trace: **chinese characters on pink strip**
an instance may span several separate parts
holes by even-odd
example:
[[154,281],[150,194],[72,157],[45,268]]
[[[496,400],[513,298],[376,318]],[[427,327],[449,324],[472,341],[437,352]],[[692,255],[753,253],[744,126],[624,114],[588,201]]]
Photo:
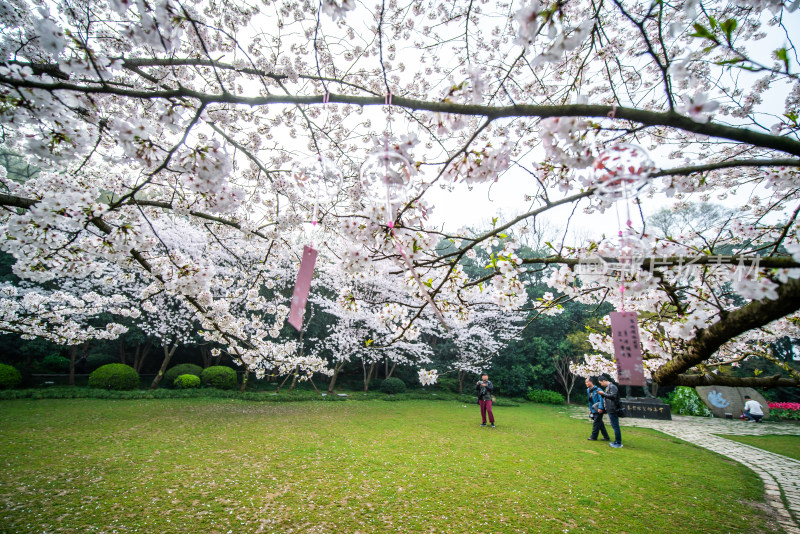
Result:
[[610,317],[613,343],[617,368],[618,380],[619,385],[646,386],[637,318],[637,312],[611,312]]

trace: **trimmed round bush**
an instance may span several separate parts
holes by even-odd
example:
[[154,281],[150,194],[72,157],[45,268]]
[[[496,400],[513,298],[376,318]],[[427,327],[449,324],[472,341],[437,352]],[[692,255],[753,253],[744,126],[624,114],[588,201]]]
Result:
[[163,384],[167,387],[174,387],[175,380],[178,376],[186,374],[191,374],[200,378],[203,370],[200,366],[193,364],[186,363],[184,364],[180,364],[172,367],[165,372],[161,382]]
[[537,403],[559,405],[565,404],[565,399],[563,395],[557,392],[548,390],[540,390],[528,389],[527,396],[528,400]]
[[22,374],[17,369],[10,365],[4,364],[0,364],[0,389],[12,389],[20,385],[22,381]]
[[184,374],[178,376],[173,383],[174,387],[178,389],[191,389],[200,387],[201,379],[195,375],[191,374]]
[[237,374],[235,370],[226,366],[210,366],[202,371],[200,378],[203,384],[218,389],[228,390],[237,388]]
[[88,383],[89,387],[111,390],[133,390],[139,387],[140,381],[139,375],[133,367],[123,364],[115,363],[101,366],[90,374]]
[[404,393],[406,390],[406,386],[404,382],[398,378],[393,377],[385,379],[381,384],[380,389],[381,391],[390,395]]

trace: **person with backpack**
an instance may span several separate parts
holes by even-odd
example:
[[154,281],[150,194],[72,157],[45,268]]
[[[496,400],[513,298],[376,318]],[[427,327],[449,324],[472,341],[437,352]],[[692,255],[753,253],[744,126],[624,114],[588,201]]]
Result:
[[599,394],[600,388],[594,384],[594,378],[588,377],[585,382],[587,389],[587,393],[591,415],[593,422],[592,432],[588,440],[595,441],[598,439],[598,434],[602,434],[604,441],[610,441],[610,439],[602,419],[605,407],[603,397]]
[[492,404],[493,384],[488,379],[488,374],[484,373],[476,385],[476,391],[478,400],[481,410],[482,422],[481,426],[486,426],[487,420],[487,413],[492,428],[495,428],[495,422],[492,410]]
[[619,390],[616,384],[612,383],[607,375],[603,375],[599,380],[600,385],[606,390],[599,390],[598,392],[604,399],[605,410],[608,414],[610,423],[614,431],[615,440],[609,445],[614,448],[620,448],[623,446],[621,440],[621,434],[618,415],[621,406]]

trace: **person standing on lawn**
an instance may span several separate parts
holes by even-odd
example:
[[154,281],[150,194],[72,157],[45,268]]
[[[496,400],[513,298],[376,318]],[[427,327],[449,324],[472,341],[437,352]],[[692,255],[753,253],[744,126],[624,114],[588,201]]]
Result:
[[621,448],[622,446],[618,414],[620,406],[620,397],[617,385],[613,383],[606,374],[599,378],[599,383],[605,391],[599,389],[598,393],[603,397],[605,409],[608,415],[611,426],[614,431],[615,440],[609,445],[614,448]]
[[482,423],[481,426],[486,426],[488,412],[488,418],[492,428],[495,428],[495,422],[492,410],[492,403],[493,385],[488,378],[488,374],[483,373],[476,385],[476,391],[478,400],[481,410]]
[[600,388],[595,385],[595,381],[591,376],[585,380],[590,410],[593,420],[593,425],[592,432],[588,440],[596,441],[598,438],[598,434],[602,434],[604,441],[610,441],[610,439],[602,419],[605,409],[603,398],[599,393]]

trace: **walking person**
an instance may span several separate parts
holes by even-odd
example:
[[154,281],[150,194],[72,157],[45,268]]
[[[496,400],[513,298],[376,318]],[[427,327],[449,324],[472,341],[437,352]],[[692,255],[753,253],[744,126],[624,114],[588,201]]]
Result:
[[605,410],[608,415],[610,423],[614,432],[615,440],[609,445],[614,448],[620,448],[623,446],[621,440],[621,434],[618,415],[620,407],[620,397],[617,385],[613,383],[606,374],[599,378],[599,383],[605,391],[598,389],[598,393],[603,397],[604,401]]
[[485,427],[487,423],[487,415],[492,428],[495,428],[495,422],[492,410],[492,403],[493,385],[488,378],[488,374],[484,373],[476,384],[476,389],[478,400],[481,410],[482,423],[481,426]]
[[594,383],[594,378],[588,377],[585,382],[587,389],[587,394],[589,401],[589,405],[593,420],[592,432],[588,440],[596,441],[598,438],[598,434],[602,434],[604,441],[610,441],[610,439],[602,419],[605,409],[603,398],[599,393],[600,388]]

